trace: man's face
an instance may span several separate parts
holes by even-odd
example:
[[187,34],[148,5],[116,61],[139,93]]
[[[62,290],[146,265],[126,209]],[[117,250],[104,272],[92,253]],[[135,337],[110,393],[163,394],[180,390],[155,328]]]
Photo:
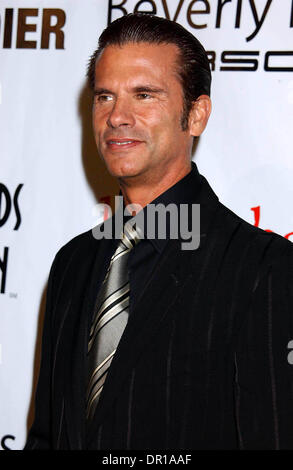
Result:
[[117,46],[107,46],[97,61],[95,72],[95,92],[93,110],[93,124],[96,143],[100,154],[104,159],[110,173],[119,178],[132,178],[155,181],[160,179],[167,171],[176,169],[190,161],[190,155],[192,140],[189,130],[183,131],[180,124],[183,107],[183,90],[176,73],[178,50],[176,46],[172,44],[155,45],[147,43],[134,44],[130,43],[121,47]]

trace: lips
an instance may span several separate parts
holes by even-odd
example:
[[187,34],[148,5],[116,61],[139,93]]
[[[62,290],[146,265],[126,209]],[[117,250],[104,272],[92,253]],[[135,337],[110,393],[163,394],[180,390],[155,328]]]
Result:
[[111,138],[106,141],[108,147],[112,150],[121,150],[128,149],[132,147],[134,147],[142,143],[142,141],[137,140],[129,138]]

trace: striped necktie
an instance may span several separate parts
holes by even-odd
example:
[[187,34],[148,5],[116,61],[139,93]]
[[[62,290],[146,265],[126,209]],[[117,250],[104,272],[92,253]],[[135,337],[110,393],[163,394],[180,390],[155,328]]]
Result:
[[91,420],[94,414],[110,366],[120,340],[128,320],[129,312],[129,295],[130,291],[128,273],[127,263],[130,252],[135,245],[140,240],[138,234],[134,227],[126,222],[121,239],[115,252],[111,259],[105,278],[98,294],[95,311],[93,316],[88,345],[88,386],[86,400],[86,409],[87,419]]

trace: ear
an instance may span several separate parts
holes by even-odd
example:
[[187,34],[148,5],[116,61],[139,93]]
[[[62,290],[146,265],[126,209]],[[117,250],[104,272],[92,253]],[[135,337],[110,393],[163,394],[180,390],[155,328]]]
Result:
[[210,97],[207,95],[201,95],[193,102],[193,106],[190,112],[189,119],[189,131],[191,136],[200,136],[204,130],[207,124],[211,111],[212,107]]

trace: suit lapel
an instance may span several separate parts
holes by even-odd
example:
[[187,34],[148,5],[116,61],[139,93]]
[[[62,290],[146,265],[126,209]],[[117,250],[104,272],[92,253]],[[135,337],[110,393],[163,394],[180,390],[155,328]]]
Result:
[[[177,247],[178,241],[173,240],[168,242],[157,267],[150,279],[144,293],[140,298],[133,311],[130,319],[125,329],[112,362],[107,377],[96,411],[92,424],[88,440],[95,439],[97,429],[103,420],[121,387],[123,382],[127,377],[141,354],[150,343],[160,324],[167,314],[169,305],[174,301],[178,294],[178,290],[174,288],[177,281],[176,265],[179,257],[179,251]],[[152,309],[150,309],[150,298],[152,302]]]

